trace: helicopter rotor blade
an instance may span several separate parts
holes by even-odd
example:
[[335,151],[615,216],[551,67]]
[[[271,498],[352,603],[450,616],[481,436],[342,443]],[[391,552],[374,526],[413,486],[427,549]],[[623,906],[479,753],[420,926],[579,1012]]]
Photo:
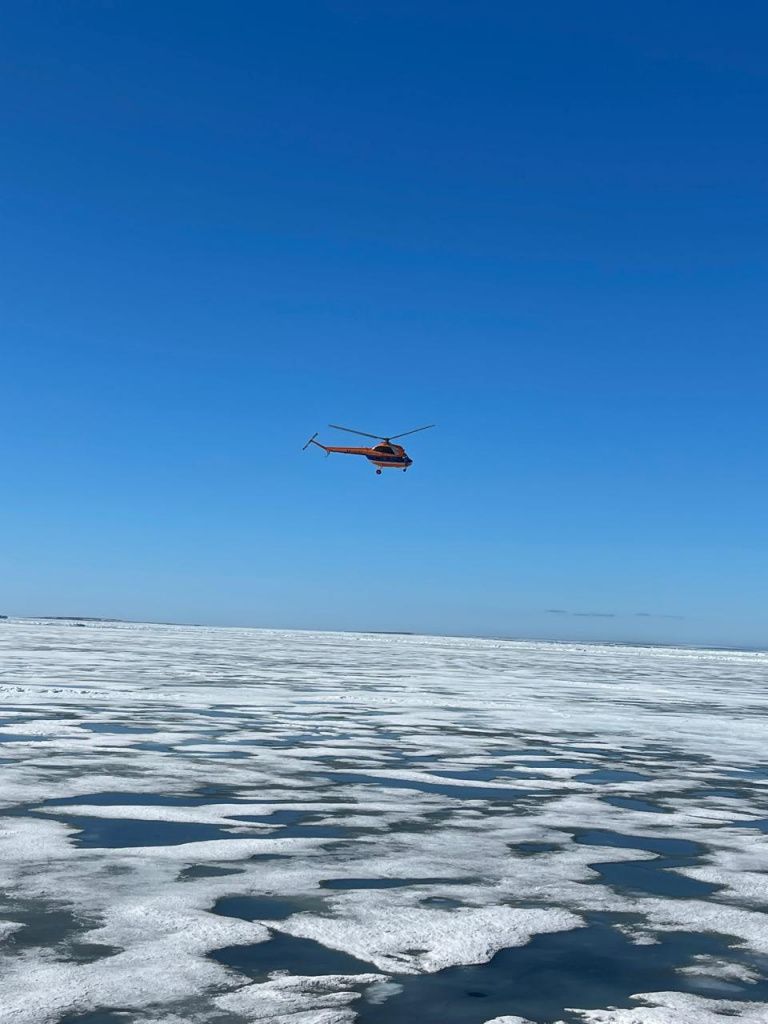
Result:
[[433,424],[413,429],[398,435],[394,435],[389,438],[389,440],[393,440],[407,436],[411,434],[435,427],[437,425]]
[[381,436],[359,431],[333,424],[328,424],[331,428],[379,440],[387,440]]

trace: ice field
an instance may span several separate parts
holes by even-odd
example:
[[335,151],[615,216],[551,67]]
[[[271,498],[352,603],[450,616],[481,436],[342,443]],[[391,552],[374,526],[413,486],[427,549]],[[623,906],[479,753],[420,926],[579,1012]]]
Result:
[[768,1023],[768,654],[740,652],[123,624],[11,620],[0,623],[0,1021],[4,1024],[117,1024],[121,1022],[240,1024],[411,1024],[721,1024],[726,1019]]

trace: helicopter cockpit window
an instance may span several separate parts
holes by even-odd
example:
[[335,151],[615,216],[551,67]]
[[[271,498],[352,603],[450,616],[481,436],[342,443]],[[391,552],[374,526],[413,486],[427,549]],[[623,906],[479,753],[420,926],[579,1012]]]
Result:
[[385,454],[393,454],[393,450],[390,446],[382,444],[378,446],[378,451],[379,451]]

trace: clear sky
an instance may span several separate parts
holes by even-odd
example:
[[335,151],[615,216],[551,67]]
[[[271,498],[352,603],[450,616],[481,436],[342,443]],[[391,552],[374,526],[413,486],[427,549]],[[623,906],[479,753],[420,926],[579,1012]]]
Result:
[[[213,623],[767,645],[768,641],[767,437],[768,9],[759,2],[496,2],[315,0],[274,4],[207,0],[15,0],[4,5],[0,52],[2,238],[0,613],[79,614]],[[300,446],[330,421],[384,434],[435,421],[440,427],[409,439],[413,470],[377,477],[366,463]]]

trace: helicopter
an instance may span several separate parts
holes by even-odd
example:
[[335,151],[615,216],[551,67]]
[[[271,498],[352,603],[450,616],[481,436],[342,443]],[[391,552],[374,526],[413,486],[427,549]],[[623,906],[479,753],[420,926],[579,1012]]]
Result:
[[355,430],[337,425],[329,424],[331,428],[376,440],[380,443],[372,447],[361,447],[329,446],[316,441],[317,432],[307,441],[302,450],[306,450],[310,445],[314,445],[324,450],[328,456],[331,452],[363,456],[376,467],[376,474],[380,475],[384,468],[400,469],[404,472],[412,465],[413,461],[407,454],[404,447],[391,443],[395,440],[417,432],[433,428],[434,424],[420,427],[389,437],[385,437]]

